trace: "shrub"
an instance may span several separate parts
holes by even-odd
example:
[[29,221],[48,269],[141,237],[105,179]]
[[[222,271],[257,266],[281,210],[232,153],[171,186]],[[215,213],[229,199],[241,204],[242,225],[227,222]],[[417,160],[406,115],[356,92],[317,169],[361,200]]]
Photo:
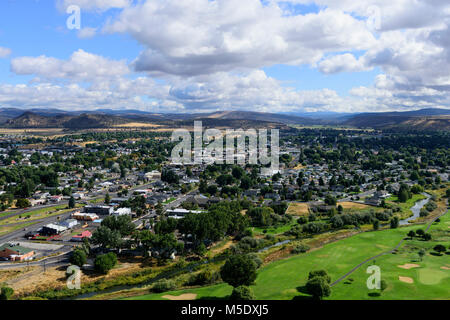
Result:
[[308,276],[308,280],[310,280],[316,277],[321,277],[325,279],[327,283],[331,283],[331,278],[328,274],[327,271],[323,270],[318,270],[314,271],[311,271]]
[[0,300],[9,300],[12,296],[14,294],[14,290],[12,288],[8,287],[2,287],[0,291]]
[[238,287],[233,289],[233,291],[230,297],[230,300],[239,300],[244,301],[255,300],[255,297],[252,290],[249,287],[245,286],[240,286]]
[[420,217],[427,217],[429,214],[428,210],[426,208],[422,208],[420,211]]
[[158,281],[154,283],[154,284],[152,287],[152,291],[156,293],[162,293],[168,291],[174,290],[176,287],[176,285],[174,281],[169,279],[162,279]]
[[301,244],[296,247],[292,249],[291,253],[294,254],[298,254],[305,253],[310,250],[310,247],[306,245],[302,244]]
[[99,273],[106,274],[116,265],[117,261],[117,257],[114,253],[110,252],[110,253],[102,255],[100,255],[96,257],[94,265],[95,265],[95,270],[99,272]]
[[217,273],[208,268],[204,271],[192,276],[188,282],[188,285],[205,285],[212,284],[218,281],[220,277],[221,276]]
[[236,255],[228,258],[228,259],[221,269],[221,276],[224,281],[230,285],[234,287],[238,287],[244,285],[248,286],[252,284],[255,280],[257,276],[257,268],[256,264],[250,256],[246,255]]
[[440,254],[445,253],[446,251],[446,247],[443,245],[439,244],[437,245],[432,249],[435,251]]
[[87,262],[87,257],[85,251],[81,249],[78,248],[74,250],[70,260],[71,263],[76,266],[81,267]]

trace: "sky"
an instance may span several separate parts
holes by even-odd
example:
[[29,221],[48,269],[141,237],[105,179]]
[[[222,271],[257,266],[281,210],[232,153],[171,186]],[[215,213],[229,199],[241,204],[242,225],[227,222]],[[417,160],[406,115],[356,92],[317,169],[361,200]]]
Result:
[[227,110],[300,113],[320,111],[343,112],[362,112],[403,111],[427,108],[450,108],[450,0],[285,0],[1,0],[0,5],[0,108],[53,108],[66,110],[135,109],[158,113],[209,112]]

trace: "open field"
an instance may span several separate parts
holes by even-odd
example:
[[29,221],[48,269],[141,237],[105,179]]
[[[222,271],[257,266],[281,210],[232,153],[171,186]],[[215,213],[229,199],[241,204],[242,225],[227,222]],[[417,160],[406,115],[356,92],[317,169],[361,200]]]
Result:
[[151,123],[147,123],[134,122],[130,123],[121,124],[114,127],[121,128],[159,128],[163,126]]
[[[297,216],[307,216],[309,213],[309,207],[307,203],[295,202],[291,202],[293,203],[290,203],[289,207],[286,213],[290,215]],[[336,205],[341,205],[344,209],[347,212],[351,212],[371,209],[378,210],[382,210],[379,208],[368,205],[352,202],[348,201],[346,202],[340,202]]]
[[[399,250],[397,254],[388,254],[372,261],[382,269],[382,278],[388,282],[388,288],[379,297],[373,296],[373,292],[367,289],[366,283],[368,276],[366,269],[370,264],[364,265],[346,279],[332,288],[332,295],[328,299],[344,300],[349,299],[450,299],[450,283],[449,270],[444,269],[450,265],[448,255],[438,256],[432,254],[431,248],[438,243],[448,246],[450,242],[450,215],[448,214],[441,218],[441,222],[432,226],[433,241],[425,242],[418,240],[406,241]],[[322,248],[311,252],[271,263],[261,269],[253,289],[257,299],[265,299],[286,300],[308,298],[308,295],[301,292],[310,270],[325,269],[334,281],[359,264],[372,256],[392,250],[405,236],[411,230],[418,230],[418,225],[403,228],[363,233],[326,245]],[[231,292],[231,287],[226,284],[220,284],[214,286],[147,295],[127,299],[148,300],[164,299],[163,296],[179,296],[183,294],[196,294],[198,299],[205,299],[226,298]],[[422,261],[417,262],[417,251],[421,246],[428,251]],[[420,268],[403,269],[397,266],[412,262],[419,264]],[[398,277],[408,277],[414,279],[412,284],[400,281]]]
[[261,227],[252,227],[251,230],[256,234],[268,234],[277,235],[282,234],[290,230],[293,226],[297,225],[297,220],[292,220],[291,222],[284,224],[277,225],[263,228]]
[[378,208],[369,205],[352,202],[340,202],[336,205],[341,205],[344,209],[345,210],[352,211],[359,210],[376,209]]
[[[12,224],[15,224],[24,222],[30,222],[41,219],[55,216],[63,214],[75,210],[73,209],[68,209],[66,205],[59,205],[54,207],[45,208],[25,213],[0,221],[0,225],[5,226]],[[78,204],[77,207],[81,207]]]
[[287,214],[295,216],[307,216],[309,213],[309,207],[307,203],[303,203],[293,202],[291,203],[290,203],[289,207],[286,213]]
[[38,222],[29,222],[31,223],[26,223],[18,225],[12,225],[0,226],[0,236],[3,236],[12,232],[19,230],[23,228],[26,228]]

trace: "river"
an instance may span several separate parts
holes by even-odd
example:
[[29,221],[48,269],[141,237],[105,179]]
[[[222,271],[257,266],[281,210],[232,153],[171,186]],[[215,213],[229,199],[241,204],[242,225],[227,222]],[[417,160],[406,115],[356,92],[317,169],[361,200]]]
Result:
[[426,196],[426,199],[421,200],[415,203],[415,204],[411,209],[412,213],[413,211],[413,216],[410,217],[406,219],[400,221],[399,225],[406,225],[410,223],[412,221],[420,217],[420,212],[423,207],[430,201],[431,197],[431,195],[426,193],[423,193],[424,196]]

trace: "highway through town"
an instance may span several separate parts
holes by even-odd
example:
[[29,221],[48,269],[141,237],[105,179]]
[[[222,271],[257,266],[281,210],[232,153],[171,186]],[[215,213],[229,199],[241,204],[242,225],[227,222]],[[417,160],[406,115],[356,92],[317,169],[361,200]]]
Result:
[[[64,248],[60,252],[62,255],[55,257],[47,258],[42,260],[23,263],[0,263],[0,269],[13,269],[23,267],[40,265],[38,266],[60,266],[69,264],[68,256],[73,247],[74,244],[65,242],[57,242],[56,244],[64,245]],[[33,221],[34,224],[26,228],[19,228],[21,229],[9,233],[0,237],[0,244],[11,242],[17,242],[23,239],[26,233],[27,233],[31,230],[29,229],[36,230],[51,223],[56,223],[70,218],[71,214],[79,210],[75,209],[74,210],[63,214],[37,220]],[[178,207],[182,203],[190,196],[196,194],[197,190],[196,188],[188,193],[179,197],[171,203],[164,205],[165,210]],[[21,210],[20,213],[14,213],[17,215],[32,212],[44,208],[50,208],[58,206],[65,203],[59,203],[58,205],[40,206],[40,207],[27,210]],[[145,215],[134,221],[135,226],[140,226],[147,220],[149,215]],[[143,185],[131,188],[130,191],[148,188],[152,186],[150,184],[146,185]],[[107,192],[103,192],[102,196],[90,199],[88,201],[103,199]],[[27,222],[22,222],[17,224],[9,224],[8,226],[20,225],[21,224],[27,225]],[[113,193],[112,197],[116,195]]]

